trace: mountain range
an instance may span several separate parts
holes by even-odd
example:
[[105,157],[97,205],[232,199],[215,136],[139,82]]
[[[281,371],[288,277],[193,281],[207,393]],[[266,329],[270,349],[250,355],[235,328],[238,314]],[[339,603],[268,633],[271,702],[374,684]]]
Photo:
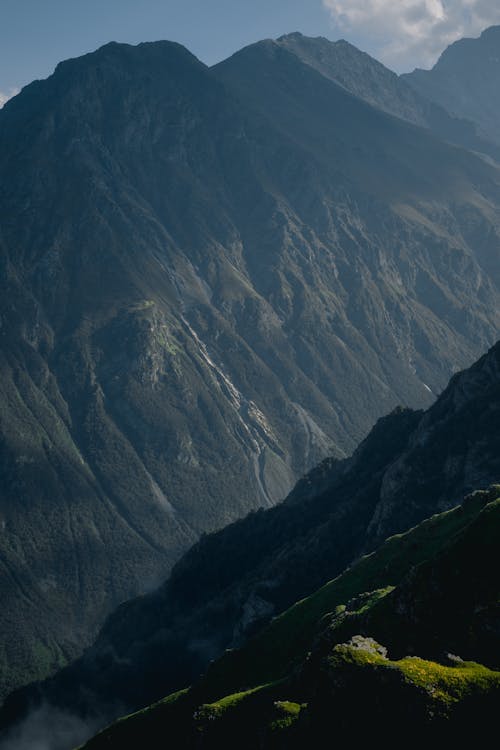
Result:
[[[325,563],[332,576],[359,554],[429,514],[460,500],[462,493],[496,477],[483,454],[466,459],[478,476],[437,475],[425,502],[405,485],[410,503],[398,514],[401,479],[387,473],[382,495],[376,488],[393,460],[402,460],[423,416],[405,407],[383,420],[351,460],[345,460],[378,418],[398,405],[427,409],[453,373],[471,363],[496,340],[500,322],[500,172],[495,160],[497,144],[484,124],[459,111],[450,113],[351,45],[293,35],[252,45],[210,70],[177,43],[110,44],[89,55],[61,63],[50,78],[30,84],[0,110],[0,570],[1,612],[0,695],[61,668],[89,645],[108,613],[123,600],[155,588],[199,536],[285,498],[298,478],[328,456],[277,511],[253,513],[239,528],[252,539],[233,569],[210,551],[212,543],[233,545],[233,531],[204,539],[181,563],[164,591],[177,591],[179,620],[172,619],[172,655],[180,634],[179,666],[170,665],[172,682],[197,671],[212,656],[325,579]],[[331,517],[332,528],[345,516],[344,540],[289,582],[273,588],[275,600],[249,590],[246,576],[263,553],[271,556]],[[222,629],[194,638],[212,584],[224,600],[226,583],[241,588],[234,601],[248,601],[243,618],[215,608],[211,617]],[[339,506],[299,503],[310,483],[335,489]],[[167,688],[162,677],[124,697],[132,707]],[[200,598],[200,586],[213,565],[221,566]],[[99,636],[114,639],[115,614]],[[145,643],[156,627],[154,617],[144,623]],[[187,642],[192,658],[180,663]]]

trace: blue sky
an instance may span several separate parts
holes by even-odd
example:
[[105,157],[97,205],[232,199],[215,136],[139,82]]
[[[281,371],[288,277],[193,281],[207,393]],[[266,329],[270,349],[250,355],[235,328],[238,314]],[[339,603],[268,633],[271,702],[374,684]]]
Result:
[[429,67],[448,44],[464,35],[475,36],[488,26],[500,22],[500,3],[496,0],[0,0],[0,102],[31,80],[48,76],[59,61],[91,51],[111,40],[133,43],[158,39],[170,39],[184,44],[208,65],[218,61],[245,45],[263,38],[274,37],[296,30],[312,36],[322,35],[334,40],[343,37],[377,57],[395,70],[409,70],[416,66]]
[[320,0],[253,0],[246,2],[233,0],[0,0],[0,91],[5,92],[26,84],[35,78],[47,77],[60,60],[76,56],[92,50],[111,40],[133,43],[167,38],[182,43],[207,64],[213,63],[225,58],[241,47],[262,38],[274,37],[286,32],[300,29],[305,34],[335,36],[329,14]]

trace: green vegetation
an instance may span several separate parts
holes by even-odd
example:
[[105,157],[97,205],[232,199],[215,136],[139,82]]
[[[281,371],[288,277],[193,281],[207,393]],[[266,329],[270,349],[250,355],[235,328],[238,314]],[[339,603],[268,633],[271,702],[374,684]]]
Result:
[[236,707],[250,696],[262,691],[268,690],[271,685],[266,685],[262,686],[258,686],[243,692],[241,692],[226,696],[212,703],[203,704],[200,708],[198,715],[205,718],[217,716],[221,716],[226,710]]
[[500,689],[500,672],[493,671],[479,664],[467,662],[450,667],[420,659],[416,657],[408,657],[395,663],[407,679],[417,686],[422,687],[432,695],[433,699],[449,704],[458,702],[473,693],[481,692],[487,693],[493,689]]
[[188,694],[189,689],[185,688],[169,695],[153,704],[129,715],[121,717],[116,723],[116,726],[126,726],[130,719],[147,718],[150,713],[158,711],[161,708],[172,706]]
[[372,592],[351,614],[361,614],[369,609],[376,601],[389,593],[414,566],[432,558],[441,552],[478,517],[484,507],[485,497],[482,492],[470,497],[467,503],[444,513],[436,515],[407,532],[391,537],[375,552],[361,559],[349,569],[306,599],[299,602],[279,616],[257,636],[237,651],[229,652],[211,666],[208,673],[207,684],[219,692],[253,683],[280,678],[289,672],[291,665],[298,663],[305,655],[322,619],[333,612],[337,615],[339,624],[343,622],[347,603],[366,592]]
[[[458,738],[469,725],[493,726],[496,716],[493,709],[500,697],[500,671],[473,660],[464,660],[445,651],[459,644],[463,652],[483,655],[491,649],[490,662],[497,663],[498,637],[490,641],[481,621],[469,618],[488,610],[487,628],[491,628],[492,607],[498,607],[500,589],[496,574],[500,533],[500,501],[498,485],[487,492],[473,493],[461,507],[433,517],[406,533],[391,538],[376,552],[364,558],[332,582],[291,608],[238,652],[228,653],[210,668],[205,678],[188,690],[143,714],[140,722],[132,720],[122,733],[115,724],[88,745],[88,749],[133,747],[134,739],[168,724],[175,745],[180,748],[222,748],[227,747],[300,748],[310,741],[312,748],[333,721],[338,741],[350,737],[360,714],[380,727],[386,722],[401,729],[411,721],[415,735]],[[269,684],[252,684],[253,676],[280,672],[282,678]],[[395,583],[375,590],[360,592],[364,585],[384,579]],[[394,646],[406,653],[399,659],[386,652]],[[223,685],[247,685],[246,690],[224,690]],[[411,620],[405,620],[405,601],[410,602]],[[411,644],[417,644],[422,653],[413,653]],[[345,604],[338,603],[342,594],[347,594]],[[374,627],[377,641],[369,636]]]
[[334,647],[332,655],[327,659],[330,668],[337,669],[349,665],[359,668],[379,668],[383,670],[398,670],[406,681],[416,687],[424,689],[433,700],[448,705],[456,703],[473,694],[487,693],[500,688],[500,672],[491,670],[483,665],[472,662],[458,662],[452,666],[447,666],[413,656],[394,661],[387,658],[382,654],[374,650],[348,644],[340,644]]

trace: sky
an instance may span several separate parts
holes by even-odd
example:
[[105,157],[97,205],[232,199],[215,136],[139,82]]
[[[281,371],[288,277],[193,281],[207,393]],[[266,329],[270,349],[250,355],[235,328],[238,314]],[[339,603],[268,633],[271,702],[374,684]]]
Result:
[[478,36],[484,28],[500,22],[500,0],[0,0],[0,106],[23,86],[35,79],[48,77],[59,61],[89,52],[112,40],[130,43],[166,39],[182,43],[207,64],[218,62],[247,44],[294,31],[335,40],[345,38],[398,72],[405,72],[418,67],[430,68],[448,44],[464,36]]

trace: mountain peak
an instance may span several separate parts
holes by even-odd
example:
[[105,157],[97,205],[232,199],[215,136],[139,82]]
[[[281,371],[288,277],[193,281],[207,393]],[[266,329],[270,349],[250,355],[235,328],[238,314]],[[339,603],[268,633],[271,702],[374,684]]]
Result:
[[[443,69],[448,69],[456,72],[458,68],[464,70],[466,75],[471,66],[476,66],[479,60],[489,64],[500,62],[500,26],[493,26],[484,30],[479,37],[465,38],[458,40],[447,47],[440,56],[433,69],[439,71]],[[491,53],[496,53],[492,58]]]
[[302,62],[359,99],[388,113],[418,125],[426,125],[426,119],[421,104],[411,88],[402,82],[395,73],[378,61],[343,38],[335,42],[323,37],[308,37],[296,32],[278,38],[275,44],[295,56]]
[[[440,138],[479,153],[485,153],[499,161],[500,153],[493,138],[485,138],[485,133],[476,127],[476,121],[472,111],[466,114],[447,111],[440,96],[430,98],[421,92],[407,76],[399,76],[380,62],[344,39],[335,42],[323,37],[309,37],[297,32],[279,37],[273,44],[272,56],[281,48],[358,98],[387,113],[434,132]],[[457,42],[459,58],[461,45],[471,43],[473,50],[466,58],[473,60],[469,67],[477,65],[474,57],[490,59],[484,66],[494,66],[499,57],[499,27],[493,27],[482,33],[488,41],[474,39]],[[457,67],[456,62],[446,63],[446,54],[453,58],[458,56],[452,47],[444,55],[443,67]],[[495,106],[485,101],[482,110],[487,113]],[[479,43],[483,49],[479,53],[475,52],[473,47]],[[493,122],[492,131],[498,130]]]
[[[60,62],[48,78],[35,81],[28,85],[1,110],[0,121],[6,124],[9,131],[17,141],[19,129],[29,128],[33,117],[39,121],[38,133],[49,132],[42,122],[46,118],[52,119],[54,111],[61,114],[56,119],[59,126],[73,118],[78,129],[88,129],[89,123],[102,116],[108,118],[108,129],[121,108],[134,99],[152,103],[167,99],[175,88],[179,95],[182,89],[188,94],[208,86],[206,79],[208,68],[181,44],[164,40],[134,45],[112,41],[85,55]],[[128,116],[132,124],[134,108],[132,104]],[[7,121],[16,121],[17,125],[7,125]]]
[[305,38],[303,34],[298,31],[294,31],[296,32],[292,32],[282,35],[276,39],[277,42],[285,42],[289,40],[292,40]]
[[403,77],[419,94],[447,109],[454,116],[467,119],[477,124],[479,134],[494,144],[500,144],[500,101],[498,95],[498,88],[500,84],[500,26],[493,26],[486,29],[479,37],[461,39],[450,45],[442,54],[435,65],[431,70],[417,70]]
[[490,40],[494,39],[498,41],[500,38],[500,25],[494,25],[485,29],[481,34],[481,39],[485,40]]
[[187,48],[176,42],[165,40],[150,42],[143,42],[136,45],[113,41],[107,43],[96,50],[76,58],[70,58],[59,63],[56,67],[54,74],[59,75],[63,72],[69,71],[73,72],[78,69],[84,69],[88,67],[105,63],[120,63],[125,65],[141,67],[145,65],[162,64],[189,64],[201,67],[206,67]]

